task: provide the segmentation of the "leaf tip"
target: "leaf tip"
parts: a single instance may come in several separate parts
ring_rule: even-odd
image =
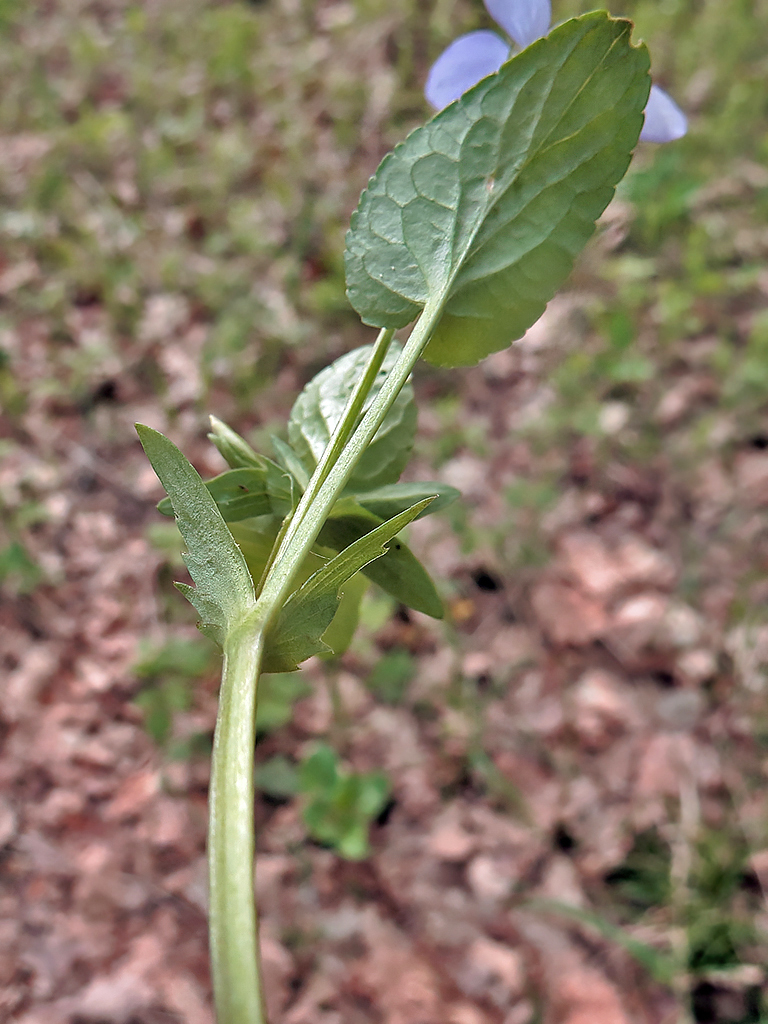
[[[149,457],[148,444],[150,447],[153,443],[162,442],[170,443],[161,432],[145,424],[136,422],[134,426],[142,446]]]

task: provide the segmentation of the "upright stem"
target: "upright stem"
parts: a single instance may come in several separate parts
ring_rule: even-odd
[[[276,540],[272,556],[264,571],[261,582],[264,583],[273,564],[279,560],[293,539],[302,520],[316,498],[317,494],[356,426],[365,403],[389,349],[394,333],[392,329],[381,329],[364,372],[354,388],[343,414],[336,426],[319,462],[291,518],[285,522]]]
[[[425,307],[397,361],[389,372],[382,387],[361,421],[353,431],[332,464],[323,457],[304,494],[312,494],[311,502],[302,500],[294,517],[296,522],[284,539],[278,556],[260,594],[257,605],[269,618],[281,607],[288,594],[295,574],[314,542],[333,505],[339,496],[359,459],[374,437],[425,348],[442,314],[442,303],[437,303],[432,307]],[[303,503],[306,507],[303,516],[298,516]],[[379,339],[380,343],[386,332],[382,332]]]
[[[381,329],[363,374],[354,388],[342,417],[333,432],[307,488],[298,509],[305,507],[298,519],[303,518],[303,511],[310,507],[317,493],[335,464],[358,423],[365,402],[374,384],[391,344],[394,334],[394,329]]]
[[[223,674],[213,752],[209,807],[210,940],[216,1008],[219,1024],[266,1024],[261,985],[253,877],[254,865],[253,786],[256,692],[266,633],[289,593],[296,574],[361,455],[375,435],[425,347],[439,319],[443,305],[425,308],[407,343],[365,416],[358,422],[362,408],[384,360],[393,332],[382,330],[365,371],[286,531],[252,614],[225,644]]]
[[[254,788],[253,784],[256,692],[263,650],[264,632],[257,621],[248,620],[225,645],[223,672],[213,750],[209,802],[208,857],[209,863],[210,943],[215,1001],[219,1024],[267,1024],[261,988],[254,882]]]

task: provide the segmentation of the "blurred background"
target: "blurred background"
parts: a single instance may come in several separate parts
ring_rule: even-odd
[[[413,525],[408,540],[436,577],[447,611],[442,623],[399,608],[372,587],[364,598],[360,632],[344,657],[265,681],[259,721],[257,817],[264,962],[272,1021],[290,1024],[747,1024],[768,1021],[768,206],[767,0],[615,0],[651,48],[654,77],[690,115],[689,136],[665,147],[643,145],[568,285],[521,342],[466,372],[418,368],[419,435],[409,476],[454,484],[464,495],[447,513]],[[265,452],[304,383],[333,357],[373,339],[344,300],[344,231],[361,189],[385,152],[428,115],[421,91],[430,63],[459,32],[493,26],[479,0],[42,1],[0,4],[0,1016],[26,1024],[211,1024],[204,861],[208,759],[216,706],[219,659],[171,582],[185,576],[176,528],[154,511],[161,492],[132,431],[137,419],[168,433],[205,476],[224,468],[205,436],[209,411],[229,422]],[[554,0],[555,22],[588,8],[573,0]],[[341,856],[351,832],[370,852],[354,862]]]

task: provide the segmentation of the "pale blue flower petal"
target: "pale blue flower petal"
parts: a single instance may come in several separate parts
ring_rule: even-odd
[[[436,109],[442,109],[484,78],[497,71],[509,56],[510,48],[497,34],[487,30],[478,30],[459,37],[445,49],[430,70],[425,87],[426,100]]]
[[[520,48],[525,48],[539,38],[547,34],[551,21],[551,7],[550,0],[484,0],[486,8],[493,19],[501,26]]]
[[[643,128],[640,135],[640,140],[659,143],[674,141],[684,136],[687,131],[687,117],[666,92],[656,85],[652,85],[647,105],[645,109],[645,119]]]

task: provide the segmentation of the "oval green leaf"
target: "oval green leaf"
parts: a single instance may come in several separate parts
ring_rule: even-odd
[[[288,427],[290,445],[310,475],[323,454],[337,424],[341,419],[350,396],[367,365],[373,346],[363,346],[342,356],[315,376],[306,386],[293,405]],[[347,486],[348,491],[373,489],[397,481],[407,463],[414,440],[416,425],[416,410],[411,384],[406,384],[396,399],[376,435],[358,462]],[[392,343],[363,408],[365,412],[374,399],[401,352],[400,346]]]
[[[429,362],[445,366],[470,365],[521,336],[540,315],[569,272],[625,172],[640,131],[650,86],[648,51],[630,44],[631,22],[596,12],[568,21],[506,63],[408,138],[385,158],[363,194],[347,235],[346,272],[349,299],[367,325],[399,329],[411,322],[427,304],[444,311],[424,355]]]

